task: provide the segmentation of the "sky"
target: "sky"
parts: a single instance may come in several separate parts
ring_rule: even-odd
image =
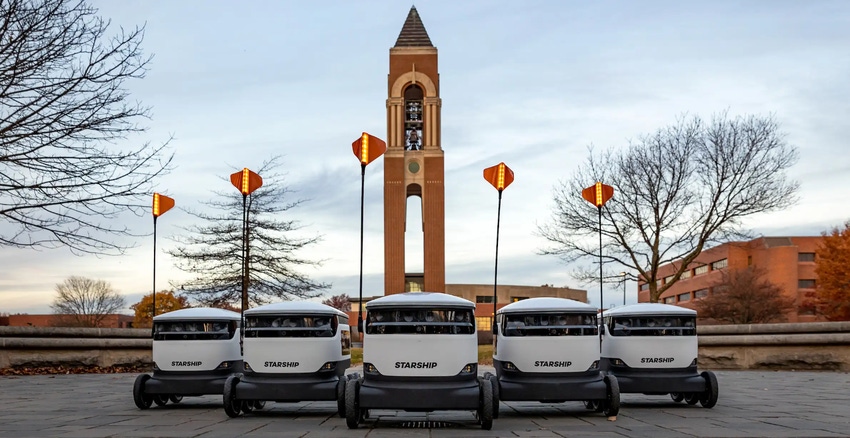
[[[497,193],[482,177],[482,170],[503,161],[515,171],[515,182],[504,192],[501,210],[498,283],[537,286],[544,284],[587,289],[590,304],[599,305],[598,284],[578,284],[570,275],[572,267],[538,252],[548,245],[536,228],[552,219],[554,187],[586,159],[589,145],[602,149],[624,147],[629,141],[672,123],[684,114],[707,118],[726,110],[731,115],[773,115],[801,156],[788,175],[801,183],[798,203],[783,211],[751,217],[744,225],[758,235],[817,235],[850,219],[850,162],[847,144],[850,133],[850,2],[838,1],[528,1],[421,0],[414,3],[439,55],[446,201],[446,283],[493,284]],[[350,145],[364,131],[385,138],[388,58],[412,4],[395,0],[351,1],[94,1],[102,16],[112,20],[112,29],[145,25],[144,51],[155,56],[145,79],[127,84],[133,98],[153,108],[146,133],[125,141],[162,143],[172,136],[175,171],[156,182],[157,191],[175,198],[177,207],[157,221],[156,290],[166,289],[190,276],[176,269],[165,251],[176,244],[169,239],[196,222],[184,209],[198,209],[218,191],[234,190],[223,178],[242,167],[258,168],[264,160],[280,154],[292,198],[306,201],[288,213],[303,226],[298,235],[323,237],[321,242],[298,253],[323,264],[301,270],[314,280],[333,284],[326,295],[358,295],[359,262],[360,167]],[[0,313],[49,313],[56,285],[72,274],[106,280],[132,305],[152,289],[153,237],[127,240],[136,246],[122,256],[77,256],[66,250],[0,249]],[[368,166],[365,181],[364,296],[383,295],[383,161]],[[421,271],[421,236],[408,236],[408,263],[407,272]],[[152,218],[148,215],[122,219],[135,233],[152,233]],[[605,302],[622,302],[622,286],[604,290]],[[636,284],[628,283],[627,302],[636,302]],[[418,222],[416,209],[407,220]]]

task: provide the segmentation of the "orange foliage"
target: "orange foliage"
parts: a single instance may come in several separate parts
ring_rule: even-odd
[[[160,315],[164,313],[189,307],[188,299],[185,296],[175,295],[173,291],[162,291],[156,293],[156,315]],[[138,328],[142,328],[151,327],[153,303],[153,294],[147,294],[139,302],[129,307],[135,312],[133,327]]]
[[[831,321],[850,320],[850,220],[844,224],[843,229],[835,228],[828,233],[822,233],[824,238],[822,243],[816,251],[816,263],[815,272],[817,276],[817,281],[814,300],[817,311]]]

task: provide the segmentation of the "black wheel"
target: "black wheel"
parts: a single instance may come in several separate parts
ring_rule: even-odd
[[[357,428],[361,420],[361,414],[359,406],[359,394],[360,380],[349,380],[346,382],[345,393],[345,417],[348,428],[353,429]]]
[[[492,382],[482,379],[479,382],[479,405],[477,410],[479,422],[483,430],[491,430],[493,422],[493,404],[494,404],[492,388]]]
[[[253,402],[253,409],[256,410],[262,410],[265,406],[265,404],[266,402],[262,400],[256,400],[254,401]]]
[[[715,406],[718,400],[719,392],[718,382],[714,373],[710,371],[705,371],[700,374],[706,381],[706,389],[701,395],[700,393],[699,401],[702,406],[706,408],[711,408]]]
[[[182,401],[183,397],[182,395],[176,395],[174,394],[169,396],[169,400],[173,403],[179,403]]]
[[[671,399],[675,402],[682,402],[684,399],[684,395],[681,393],[670,393]]]
[[[137,407],[142,410],[147,409],[151,406],[154,398],[150,395],[145,393],[145,383],[152,377],[147,374],[140,374],[135,380],[133,390],[133,395],[134,401]]]
[[[485,379],[489,380],[492,386],[493,400],[493,419],[499,419],[500,403],[500,391],[499,384],[497,376],[489,372],[485,372],[483,376]]]
[[[230,376],[226,381],[223,390],[223,401],[224,409],[227,415],[232,418],[235,418],[239,416],[241,408],[241,402],[236,397],[236,386],[240,379],[236,376]]]
[[[686,393],[685,396],[685,402],[689,405],[695,405],[699,400],[701,393]]]
[[[611,375],[608,375],[604,377],[606,384],[606,400],[602,403],[604,415],[608,417],[616,416],[618,414],[620,405],[620,394],[618,382],[615,376]]]
[[[241,403],[240,408],[242,412],[246,414],[251,413],[254,409],[254,401],[250,400],[242,400]]]
[[[166,405],[169,400],[169,396],[168,395],[164,395],[156,394],[158,395],[153,395],[153,402],[158,406],[162,406]]]

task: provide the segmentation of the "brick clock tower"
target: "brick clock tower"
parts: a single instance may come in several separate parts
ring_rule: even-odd
[[[384,185],[385,295],[413,291],[445,292],[445,260],[444,153],[441,147],[441,134],[440,121],[441,101],[439,94],[438,54],[429,37],[416,9],[412,7],[395,44],[390,50],[389,62],[387,112],[387,150],[384,160]],[[410,196],[418,197],[421,203],[424,250],[423,273],[405,273],[405,232],[418,232],[420,229],[406,230],[407,202]]]

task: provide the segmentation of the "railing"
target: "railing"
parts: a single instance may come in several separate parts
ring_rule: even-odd
[[[699,326],[699,364],[702,369],[831,370],[850,372],[850,322]],[[0,327],[0,368],[32,366],[121,366],[148,365],[152,363],[150,329],[111,329],[40,327]]]

